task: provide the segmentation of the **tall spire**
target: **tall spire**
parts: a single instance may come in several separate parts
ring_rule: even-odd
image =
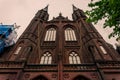
[[[48,6],[50,5],[48,5],[42,10],[47,11],[48,11]]]
[[[79,9],[73,5],[72,4],[73,8],[73,11],[75,11]]]

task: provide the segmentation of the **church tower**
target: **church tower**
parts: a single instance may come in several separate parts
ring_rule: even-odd
[[[0,80],[119,80],[120,78],[120,56],[115,50],[112,45],[106,42],[95,28],[91,23],[86,22],[86,18],[87,18],[82,10],[78,8],[73,5],[73,15],[72,13],[73,20],[69,20],[67,17],[63,17],[61,12],[59,16],[48,21],[49,16],[48,11],[48,6],[41,10],[39,10],[26,29],[20,37],[17,42],[10,51],[6,55],[2,56],[1,55],[0,66]]]

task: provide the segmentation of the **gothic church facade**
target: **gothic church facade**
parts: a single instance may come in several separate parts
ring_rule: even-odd
[[[67,17],[63,17],[61,13],[60,12],[59,16],[48,21],[49,16],[48,11],[48,6],[43,9],[39,10],[26,29],[20,37],[17,42],[12,48],[1,55],[0,60],[0,80],[120,80],[120,56],[111,45],[106,42],[99,33],[94,27],[91,23],[86,22],[86,18],[87,18],[82,10],[74,6],[73,7],[73,15],[72,13],[73,20],[69,20]]]

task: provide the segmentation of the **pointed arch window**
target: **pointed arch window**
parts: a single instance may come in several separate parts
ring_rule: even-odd
[[[105,49],[101,44],[100,46],[101,51],[102,49],[103,54],[107,54],[107,53]]]
[[[53,28],[49,28],[51,29],[48,29],[45,36],[44,41],[55,41],[56,37],[56,30]]]
[[[19,54],[20,51],[22,47],[20,46],[19,46],[14,53],[15,54]]]
[[[71,52],[69,55],[69,63],[72,64],[81,64],[80,58],[76,52]]]
[[[51,52],[45,52],[41,58],[40,64],[51,64],[52,62],[52,57],[50,53]]]
[[[76,41],[76,38],[74,30],[71,28],[66,28],[65,31],[65,41]]]

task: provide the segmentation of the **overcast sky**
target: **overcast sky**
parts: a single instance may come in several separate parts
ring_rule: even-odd
[[[72,4],[73,4],[77,7],[85,11],[86,10],[91,9],[87,7],[88,3],[92,0],[0,0],[0,23],[2,22],[4,24],[11,24],[9,25],[16,23],[21,26],[18,31],[18,35],[21,35],[22,33],[28,25],[37,12],[39,10],[45,7],[49,4],[48,12],[50,15],[49,19],[52,19],[53,17],[54,15],[54,17],[58,16],[60,12],[61,12],[64,17],[68,16],[69,19],[73,19],[71,17],[72,12],[73,12],[72,8]],[[108,34],[109,34],[111,30],[109,29],[103,29],[102,26],[103,21],[101,21],[96,25],[95,26],[100,33],[106,41],[112,44],[113,44],[117,43],[115,39],[115,38],[108,39]]]

